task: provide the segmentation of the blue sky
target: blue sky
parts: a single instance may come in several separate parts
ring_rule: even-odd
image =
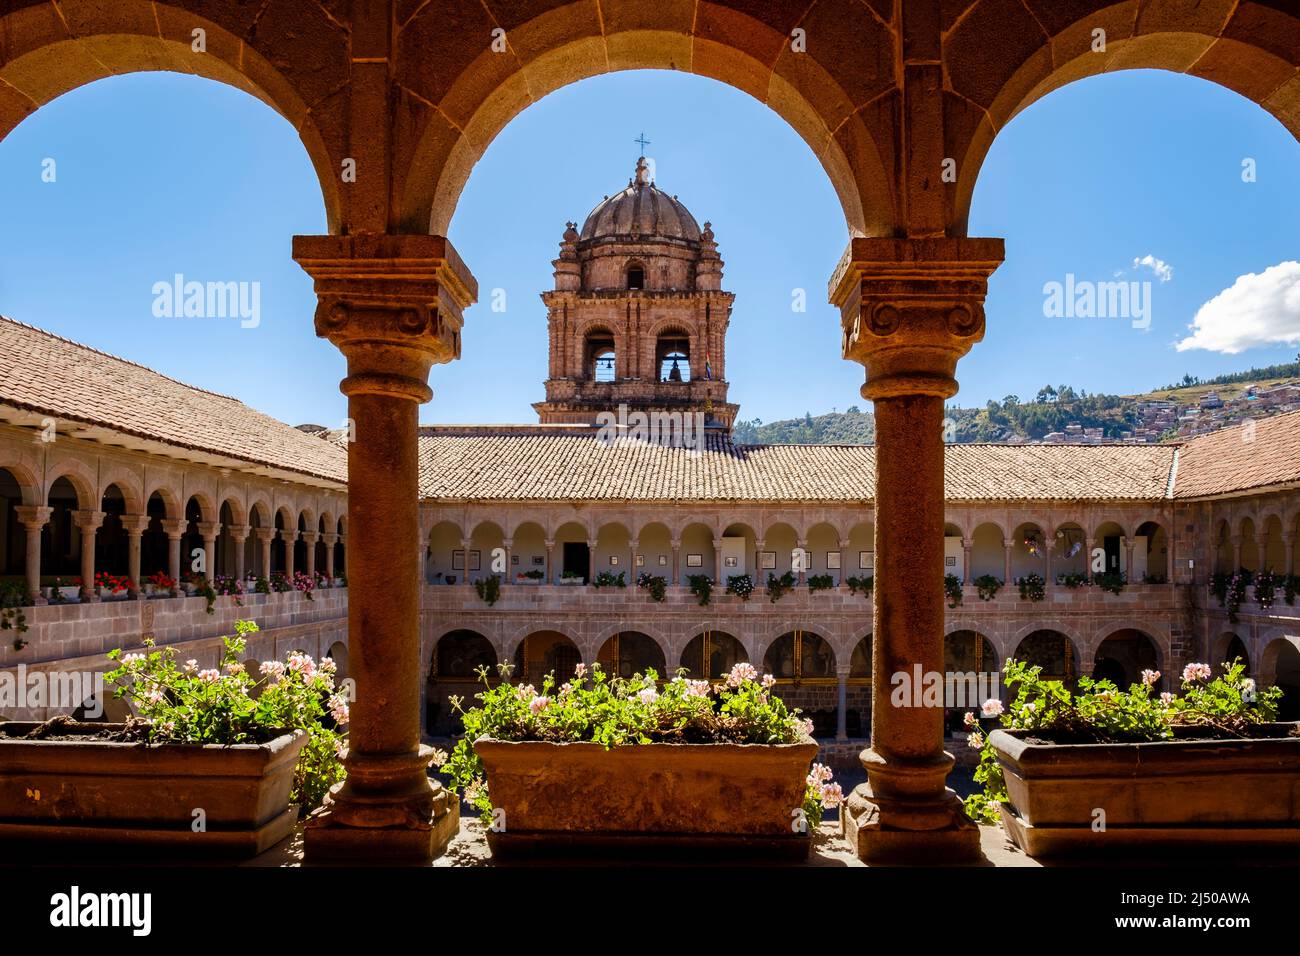
[[[1293,189],[1300,147],[1273,117],[1233,93],[1192,78],[1145,71],[1094,78],[1056,92],[1026,110],[996,139],[977,181],[969,232],[1006,238],[1007,260],[990,282],[987,337],[960,365],[960,404],[975,405],[1013,393],[1027,399],[1047,382],[1095,391],[1135,392],[1192,374],[1203,376],[1291,359],[1300,346],[1260,344],[1300,326],[1300,282],[1292,271],[1263,271],[1297,257],[1300,192]],[[290,236],[326,230],[320,195],[307,155],[287,122],[249,95],[206,81],[170,73],[108,79],[65,95],[24,122],[0,146],[0,312],[245,401],[288,422],[340,423],[342,356],[312,333],[311,283],[290,258]],[[848,239],[837,198],[809,148],[776,115],[750,97],[715,82],[680,73],[636,72],[596,78],[556,92],[515,119],[493,143],[469,180],[449,233],[479,281],[482,301],[467,313],[462,361],[433,370],[434,401],[421,412],[425,422],[533,422],[546,371],[545,311],[540,300],[566,219],[581,221],[602,196],[625,187],[645,132],[661,188],[680,197],[701,221],[712,220],[726,265],[725,287],[738,294],[728,341],[728,377],[744,418],[776,419],[860,404],[861,368],[839,358],[838,315],[825,302],[826,280]],[[1086,281],[1133,280],[1151,282],[1151,324],[1144,332],[1125,319],[1044,318],[1043,286],[1069,274]],[[178,273],[191,280],[260,282],[261,322],[155,317],[153,285]],[[1176,347],[1201,307],[1247,274],[1260,273],[1209,308],[1197,340],[1220,350]],[[807,312],[791,311],[793,289],[807,289]],[[1254,159],[1258,181],[1242,182],[1242,160]],[[55,160],[55,182],[41,181],[45,159]],[[505,290],[505,311],[490,308],[494,289]]]

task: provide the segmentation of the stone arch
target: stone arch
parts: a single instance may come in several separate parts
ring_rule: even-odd
[[[647,4],[603,10],[576,0],[534,16],[533,9],[496,4],[463,14],[456,30],[446,30],[440,9],[424,6],[401,27],[396,54],[397,75],[418,99],[433,105],[404,149],[395,184],[400,201],[400,219],[406,229],[444,235],[471,169],[497,134],[520,112],[550,92],[601,73],[638,69],[677,70],[712,78],[754,96],[781,116],[809,145],[838,193],[850,235],[890,235],[900,219],[891,178],[892,108],[881,106],[895,86],[893,26],[865,4],[841,0],[826,0],[807,10],[772,5],[742,13],[711,0],[690,4]],[[795,51],[790,36],[795,28],[838,38],[836,42]],[[505,30],[510,49],[505,53],[492,52],[487,39],[497,27]],[[463,42],[466,35],[486,38],[480,49]],[[443,70],[428,70],[429,62],[442,64]]]
[[[300,3],[259,18],[259,8],[249,5],[204,6],[207,16],[196,15],[174,3],[121,0],[106,5],[95,0],[61,0],[56,14],[50,4],[29,4],[0,18],[0,35],[9,39],[0,59],[0,140],[39,107],[74,89],[114,75],[162,70],[198,76],[240,89],[262,101],[284,117],[296,131],[317,174],[330,231],[337,231],[342,215],[337,161],[327,146],[320,118],[329,98],[348,77],[348,32],[319,7]],[[287,56],[284,49],[305,32],[311,37],[313,57]],[[196,27],[205,30],[205,52],[196,55],[192,47]],[[340,160],[344,151],[341,143],[335,152]]]
[[[1279,630],[1273,630],[1259,640],[1258,682],[1264,687],[1281,686],[1284,693],[1278,712],[1278,720],[1300,720],[1300,636],[1283,633]]]
[[[1076,638],[1057,627],[1043,628],[1040,622],[1023,627],[1011,643],[1012,648],[1010,656],[1021,663],[1036,664],[1043,668],[1041,676],[1045,679],[1056,679],[1071,683],[1078,677],[1082,657],[1080,645]]]
[[[943,57],[950,90],[946,98],[952,112],[947,124],[947,155],[957,157],[959,173],[949,215],[954,234],[965,235],[971,200],[980,168],[998,132],[1020,112],[1047,94],[1070,83],[1105,72],[1149,68],[1195,76],[1224,86],[1262,106],[1294,134],[1300,134],[1300,78],[1296,78],[1297,48],[1294,39],[1300,29],[1300,19],[1265,4],[1248,0],[1234,4],[1147,4],[1135,14],[1134,4],[1100,0],[1066,4],[1035,3],[1017,6],[987,0],[954,6],[944,21]],[[1106,51],[1093,52],[1093,29],[1105,30]]]
[[[110,487],[116,487],[126,506],[126,514],[143,514],[144,498],[138,477],[125,468],[110,466],[100,473],[98,486],[99,490],[98,498],[102,499],[107,493]]]
[[[690,678],[715,680],[724,676],[734,664],[750,660],[749,653],[743,642],[728,631],[709,628],[693,628],[694,634],[680,650],[677,666],[686,668]]]
[[[45,495],[47,499],[52,486],[61,478],[66,479],[72,486],[77,496],[78,506],[83,509],[92,509],[97,507],[101,496],[97,495],[98,482],[88,466],[76,459],[65,458],[52,465],[47,473],[45,481]]]
[[[515,668],[511,679],[519,684],[531,683],[540,690],[544,677],[553,672],[559,684],[573,678],[575,664],[590,661],[589,657],[584,657],[579,643],[572,634],[560,627],[540,627],[535,623],[517,630],[520,635],[511,655]]]
[[[249,514],[242,497],[233,492],[226,491],[219,494],[219,504],[217,510],[219,516],[222,508],[228,508],[230,513],[232,522],[238,525],[247,525],[249,521]]]
[[[1146,628],[1128,625],[1117,627],[1111,625],[1098,630],[1092,650],[1093,666],[1091,676],[1095,679],[1109,679],[1122,689],[1140,681],[1143,670],[1159,671],[1162,675],[1153,687],[1157,692],[1167,688],[1171,683],[1163,672],[1168,668],[1168,643]]]
[[[5,458],[0,460],[0,470],[7,471],[18,486],[22,505],[40,505],[44,503],[41,494],[40,485],[32,469],[12,459]]]
[[[1246,674],[1253,673],[1252,665],[1253,659],[1245,639],[1233,631],[1225,631],[1214,638],[1211,643],[1211,660],[1207,663],[1218,672],[1222,672],[1222,664],[1234,662],[1235,658],[1240,657],[1246,668]]]

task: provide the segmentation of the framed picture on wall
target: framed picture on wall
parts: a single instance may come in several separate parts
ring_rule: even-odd
[[[776,551],[764,551],[759,553],[759,566],[761,570],[775,569],[776,565]]]
[[[687,554],[687,567],[702,567],[702,554]]]
[[[666,566],[668,562],[667,556],[662,554],[658,556],[658,564],[661,566]]]
[[[945,556],[945,567],[956,567],[957,561],[956,556]]]
[[[463,570],[465,566],[465,552],[462,550],[454,550],[452,553],[452,570]]]
[[[532,564],[535,566],[543,566],[545,563],[545,556],[536,555],[532,557]]]
[[[840,569],[840,551],[828,551],[826,557],[826,565],[827,569]]]
[[[861,551],[859,554],[859,569],[874,569],[874,552],[868,551]]]
[[[481,551],[471,551],[469,554],[469,570],[473,571],[481,569]]]
[[[609,555],[609,566],[617,566],[619,563],[619,559],[618,555]]]
[[[637,554],[635,557],[635,567],[643,567],[645,564],[645,556],[642,554]]]
[[[738,567],[738,559],[734,556],[726,556],[724,559],[724,566],[728,568],[733,568]]]
[[[511,555],[511,565],[519,565],[519,557],[516,553],[515,555]]]

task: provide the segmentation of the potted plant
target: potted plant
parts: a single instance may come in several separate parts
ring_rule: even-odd
[[[963,594],[963,588],[962,579],[955,574],[947,573],[944,580],[944,589],[947,600],[947,606],[951,609],[955,608],[962,604]]]
[[[559,583],[566,586],[577,586],[583,584],[583,575],[577,571],[569,570],[562,571]]]
[[[79,723],[62,716],[43,723],[13,722],[0,724],[0,821],[9,838],[40,841],[67,840],[82,846],[100,844],[203,853],[258,854],[291,832],[300,809],[311,810],[342,777],[343,740],[336,729],[347,723],[347,700],[334,690],[334,662],[291,652],[284,661],[265,661],[254,676],[240,663],[255,622],[239,621],[215,668],[201,668],[197,661],[177,662],[174,648],[157,648],[146,640],[143,653],[109,653],[116,666],[104,678],[117,697],[129,701],[137,713],[123,724]]]
[[[542,584],[544,577],[544,572],[539,569],[531,569],[524,572],[516,572],[515,579],[516,584],[523,584],[538,585]]]
[[[688,582],[691,592],[696,596],[698,605],[703,606],[709,605],[714,584],[712,578],[704,574],[688,575]]]
[[[124,599],[129,596],[129,591],[133,583],[127,578],[114,575],[102,571],[96,573],[94,578],[96,595],[103,601]]]
[[[480,578],[474,582],[475,591],[481,599],[490,607],[496,603],[500,595],[500,578],[496,575],[491,575],[485,578]]]
[[[772,573],[768,573],[766,588],[771,603],[775,603],[794,588],[796,579],[792,572],[788,571],[778,577]]]
[[[146,583],[149,588],[149,593],[156,596],[172,596],[176,588],[177,582],[163,571],[159,570],[146,577]]]
[[[314,599],[314,590],[317,582],[314,577],[303,572],[296,571],[293,576],[292,581],[292,588],[305,596],[309,601]]]
[[[626,588],[626,581],[624,572],[615,573],[607,571],[601,571],[596,576],[593,582],[593,587],[598,588],[607,588],[611,587]]]
[[[1045,579],[1037,573],[1031,573],[1016,580],[1021,601],[1039,602],[1045,599]]]
[[[845,581],[849,588],[851,594],[855,595],[861,593],[867,597],[872,597],[874,589],[874,576],[848,576]],[[958,578],[957,583],[959,596],[960,594],[960,581]],[[949,574],[947,577],[956,577]]]
[[[683,672],[663,683],[652,670],[626,678],[609,678],[599,666],[578,664],[572,679],[557,687],[553,674],[538,688],[509,684],[510,665],[499,665],[502,681],[493,686],[486,667],[478,670],[486,689],[477,695],[480,705],[465,710],[458,698],[451,703],[462,717],[466,733],[441,769],[489,825],[488,842],[494,854],[539,849],[547,851],[596,846],[634,851],[725,849],[804,857],[825,806],[839,804],[843,794],[823,766],[811,766],[818,748],[810,736],[811,724],[771,694],[774,677],[760,678],[751,664],[737,664],[722,683],[686,679]]]
[[[734,576],[728,576],[726,589],[726,593],[737,596],[743,601],[748,601],[754,589],[753,578],[747,574]]]
[[[829,574],[822,575],[810,575],[807,579],[807,583],[810,593],[816,593],[820,591],[828,591],[833,589],[835,585],[834,578]]]
[[[1117,595],[1123,591],[1127,581],[1126,574],[1121,571],[1111,571],[1094,574],[1094,583],[1104,591]]]
[[[663,576],[652,575],[648,572],[642,572],[637,579],[637,587],[646,591],[655,603],[663,603],[665,599],[667,583]]]
[[[1002,586],[1003,582],[993,575],[985,574],[975,578],[974,583],[976,587],[979,598],[984,601],[992,601]]]
[[[1182,672],[1181,695],[1154,692],[1161,675],[1149,670],[1125,692],[1110,682],[1080,677],[1076,693],[1058,681],[1041,680],[1039,668],[1008,660],[1005,670],[1005,685],[1019,688],[1016,698],[1000,716],[1003,727],[986,736],[974,731],[968,743],[982,752],[975,779],[986,789],[966,800],[969,816],[987,823],[999,816],[1013,839],[1030,855],[1066,855],[1113,847],[1189,846],[1230,843],[1234,846],[1293,845],[1300,830],[1300,808],[1293,795],[1300,791],[1300,723],[1275,723],[1281,689],[1258,690],[1240,662],[1226,665],[1218,678],[1206,664],[1191,663]]]

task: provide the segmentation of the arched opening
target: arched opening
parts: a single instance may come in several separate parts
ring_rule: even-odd
[[[74,514],[80,507],[79,496],[72,482],[65,476],[61,476],[52,483],[46,503],[52,509],[49,519],[42,531],[41,556],[41,575],[59,578],[62,586],[70,586],[80,573],[81,537],[75,525]]]
[[[1119,688],[1127,690],[1131,685],[1141,682],[1142,671],[1162,671],[1159,649],[1153,640],[1146,634],[1136,629],[1126,628],[1113,633],[1100,643],[1094,657],[1094,668],[1091,676],[1096,680],[1108,679]],[[1163,674],[1152,687],[1154,693],[1160,693],[1168,684]]]
[[[221,503],[218,511],[219,531],[215,542],[214,565],[214,574],[223,578],[233,578],[237,572],[237,550],[240,546],[233,533],[234,526],[243,524],[243,520],[237,520],[235,508],[237,504],[228,499]]]
[[[1282,519],[1275,514],[1267,517],[1264,522],[1262,547],[1263,559],[1262,567],[1266,570],[1285,575],[1290,572],[1286,565],[1286,552],[1282,529]]]
[[[659,382],[687,382],[692,381],[690,340],[688,335],[683,331],[675,329],[662,331],[656,340],[655,361]]]
[[[1093,569],[1094,577],[1099,573],[1113,575],[1127,572],[1126,561],[1125,535],[1123,527],[1112,521],[1107,521],[1100,524],[1094,531],[1093,554],[1090,558],[1090,565]],[[1096,550],[1101,550],[1104,569],[1101,573],[1095,571]]]
[[[335,675],[335,686],[342,686],[343,682],[350,678],[350,665],[348,648],[346,644],[340,641],[336,641],[330,647],[326,656],[333,660],[336,668]]]
[[[971,575],[972,581],[984,576],[991,576],[1002,582],[1005,576],[1005,560],[1004,533],[998,525],[991,523],[982,523],[975,528],[971,538],[972,543],[971,558]]]
[[[1169,545],[1168,536],[1163,526],[1153,521],[1146,521],[1138,526],[1134,539],[1133,559],[1134,567],[1130,576],[1131,580],[1137,583],[1160,584],[1169,583]]]
[[[1259,543],[1256,536],[1256,528],[1254,520],[1246,516],[1241,522],[1240,529],[1240,543],[1241,567],[1253,573],[1258,571],[1260,567],[1260,552]]]
[[[1216,573],[1234,573],[1237,569],[1234,560],[1234,551],[1231,539],[1230,526],[1225,519],[1218,523],[1215,539],[1215,564],[1214,569]]]
[[[336,576],[343,576],[346,571],[346,519],[341,516],[338,520],[337,531],[340,540],[335,544],[334,571]]]
[[[586,335],[584,342],[584,367],[589,380],[595,382],[614,382],[617,376],[616,348],[614,334],[606,329],[591,329]]]
[[[1068,686],[1072,686],[1078,674],[1076,657],[1073,645],[1069,638],[1057,630],[1041,629],[1030,633],[1020,641],[1012,655],[1015,660],[1028,665],[1042,667],[1040,679],[1061,681]]]
[[[293,565],[295,573],[306,573],[308,565],[307,559],[308,545],[302,536],[302,532],[310,530],[306,514],[299,514],[295,523],[295,527],[298,532],[293,541]]]
[[[1261,654],[1259,679],[1261,686],[1276,686],[1282,689],[1283,695],[1278,707],[1277,719],[1281,721],[1300,721],[1300,637],[1279,637],[1267,643]]]
[[[1069,580],[1081,581],[1086,577],[1088,570],[1088,556],[1086,544],[1086,534],[1079,522],[1067,521],[1058,526],[1055,531],[1053,549],[1050,557],[1055,583],[1062,584]]]
[[[1025,522],[1018,525],[1012,535],[1011,578],[1009,584],[1031,575],[1038,575],[1045,578],[1046,556],[1046,538],[1043,528],[1035,522]]]
[[[944,731],[949,734],[963,730],[965,713],[978,710],[985,701],[980,699],[983,692],[990,692],[993,687],[1001,688],[1000,679],[1001,664],[991,642],[983,635],[971,630],[957,630],[946,636],[944,642],[945,694],[950,680],[953,691],[952,706],[944,707]]]
[[[146,503],[147,524],[141,538],[141,575],[147,583],[151,577],[157,580],[163,576],[170,577],[170,556],[169,538],[164,526],[168,513],[166,501],[158,491],[153,491]]]
[[[181,542],[181,564],[182,578],[187,579],[199,577],[206,577],[210,574],[205,567],[206,558],[205,544],[199,526],[201,522],[207,520],[211,517],[204,514],[202,506],[197,497],[191,497],[187,502],[185,508],[185,527]]]
[[[554,675],[557,687],[573,679],[577,664],[583,661],[576,645],[568,636],[557,631],[542,630],[530,634],[523,639],[516,648],[512,681],[519,684],[531,684],[540,690],[547,675]]]
[[[1239,662],[1245,666],[1245,674],[1252,675],[1251,662],[1248,651],[1244,642],[1240,636],[1232,632],[1228,632],[1218,637],[1214,642],[1210,664],[1217,675],[1225,672],[1227,668]]]
[[[640,263],[635,263],[628,266],[626,274],[627,279],[625,287],[629,290],[641,290],[645,289],[645,269]]]
[[[271,555],[270,570],[270,575],[286,575],[289,557],[292,553],[289,549],[287,539],[289,533],[296,528],[296,522],[286,509],[282,508],[275,513],[274,520],[274,526],[276,533],[272,539],[270,551]]]
[[[596,658],[608,674],[629,679],[635,674],[646,675],[649,670],[653,670],[661,681],[668,675],[664,651],[655,640],[644,633],[633,631],[623,631],[612,636],[604,642]]]
[[[105,490],[100,503],[100,509],[105,515],[95,537],[95,566],[97,578],[101,573],[117,580],[117,587],[108,584],[107,596],[127,596],[124,583],[129,574],[129,548],[128,535],[121,520],[127,512],[127,502],[118,484],[110,484]]]
[[[845,717],[845,735],[850,738],[867,737],[870,731],[872,696],[871,686],[873,645],[872,635],[868,634],[857,642],[850,657],[850,670],[845,693],[846,708]]]
[[[0,467],[0,575],[4,580],[14,582],[14,586],[26,588],[26,530],[20,521],[17,509],[24,503],[22,486],[10,470]]]
[[[495,649],[485,636],[472,630],[462,629],[447,632],[437,642],[425,696],[425,732],[438,736],[447,736],[464,732],[460,718],[449,705],[448,698],[454,694],[468,699],[473,697],[472,686],[480,683],[479,670],[486,667],[490,681],[495,684],[500,678],[496,670],[498,659]]]
[[[763,659],[763,672],[775,676],[777,683],[777,692],[791,707],[799,707],[814,723],[814,737],[833,737],[836,732],[838,697],[835,653],[829,643],[816,632],[799,629],[781,635],[768,646]]]
[[[726,632],[707,630],[689,640],[680,657],[680,666],[687,669],[687,676],[693,679],[717,680],[726,675],[736,663],[748,662],[748,654],[739,640]]]

